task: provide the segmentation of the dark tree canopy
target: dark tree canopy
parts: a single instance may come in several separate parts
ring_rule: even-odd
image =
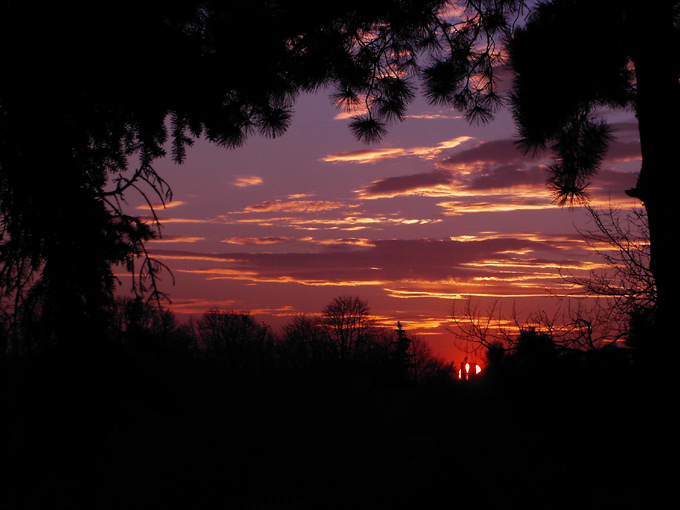
[[[529,18],[528,24],[515,32],[508,48],[515,79],[512,95],[513,112],[517,122],[521,145],[526,151],[552,149],[556,157],[553,165],[551,182],[560,204],[585,197],[589,179],[598,169],[612,136],[610,128],[598,115],[601,109],[632,107],[635,99],[634,75],[625,43],[625,24],[622,10],[614,7],[618,2],[559,1],[540,4]]]
[[[659,1],[650,6],[650,17],[640,17],[640,2],[608,0],[554,0],[538,5],[525,27],[515,32],[508,45],[511,66],[515,74],[512,104],[519,131],[521,145],[528,151],[550,148],[554,155],[551,180],[559,204],[587,198],[587,186],[592,175],[598,171],[613,135],[612,130],[600,114],[608,108],[629,109],[635,112],[640,134],[642,164],[636,188],[626,193],[643,201],[649,221],[651,268],[657,290],[657,336],[669,341],[676,335],[673,315],[680,306],[680,277],[676,267],[678,228],[677,191],[680,186],[680,170],[676,150],[680,135],[680,128],[675,120],[680,114],[680,2],[673,0]]]

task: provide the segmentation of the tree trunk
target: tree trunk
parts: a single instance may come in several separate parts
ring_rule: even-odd
[[[668,350],[678,351],[678,331],[673,315],[680,312],[680,272],[677,264],[679,259],[680,219],[678,204],[680,197],[680,158],[677,153],[680,142],[680,85],[676,68],[671,6],[665,1],[661,7],[655,7],[654,22],[646,21],[635,23],[632,55],[637,81],[637,103],[636,108],[639,125],[642,157],[642,166],[634,195],[644,203],[649,218],[651,258],[651,270],[655,279],[657,290],[657,309],[655,338],[649,342],[651,350],[662,349],[653,354],[660,357],[668,357]]]

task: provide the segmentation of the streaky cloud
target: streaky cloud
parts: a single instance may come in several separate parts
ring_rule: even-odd
[[[429,147],[387,148],[383,148],[351,151],[331,154],[321,159],[321,161],[334,163],[338,162],[359,163],[359,164],[370,163],[388,159],[394,159],[404,157],[418,157],[424,159],[433,159],[437,157],[445,150],[454,148],[466,142],[475,139],[469,136],[461,136],[459,137],[441,142],[435,146]]]
[[[513,139],[502,139],[500,140],[491,141],[481,143],[475,147],[461,151],[442,160],[440,165],[446,168],[449,168],[467,164],[483,164],[488,165],[493,164],[526,161],[530,159],[521,152]]]
[[[202,253],[174,250],[152,249],[148,253],[155,258],[182,261],[199,261],[214,262],[231,263],[238,262],[238,258],[235,258],[229,255],[210,253]]]
[[[392,159],[408,155],[404,148],[385,148],[383,149],[358,150],[332,154],[322,158],[322,161],[327,162],[344,162],[369,163],[385,159]]]
[[[217,219],[211,218],[200,219],[196,218],[185,218],[173,217],[167,218],[159,217],[158,219],[161,224],[172,224],[170,223],[179,224],[211,224],[220,222]],[[151,223],[155,221],[155,219],[149,216],[140,216],[140,219],[146,222]]]
[[[549,193],[546,192],[545,200],[541,201],[531,198],[525,199],[521,199],[517,197],[506,197],[506,201],[483,202],[445,201],[436,204],[444,210],[442,213],[446,216],[456,216],[464,214],[479,213],[491,213],[535,210],[555,209],[559,206],[553,204]]]
[[[547,178],[547,174],[545,170],[538,166],[533,166],[527,169],[522,168],[515,165],[502,165],[490,169],[481,173],[471,175],[467,185],[468,189],[474,190],[507,189],[520,187],[545,188],[545,182]]]
[[[234,237],[222,240],[223,243],[230,244],[247,246],[256,245],[263,245],[287,243],[294,241],[294,239],[289,237],[271,236],[267,236],[265,237]]]
[[[181,206],[186,202],[177,200],[179,201],[159,202],[149,204],[145,204],[137,206],[137,210],[149,210],[153,209],[154,210],[169,209]]]
[[[172,312],[180,314],[201,314],[210,309],[231,309],[236,302],[235,300],[218,300],[202,299],[185,298],[181,299],[174,299],[172,303]]]
[[[334,201],[320,201],[302,200],[284,201],[276,200],[274,201],[266,201],[259,204],[252,205],[245,208],[245,212],[276,212],[280,211],[289,212],[305,212],[303,213],[326,211],[344,208],[354,208],[358,205]]]
[[[374,228],[379,229],[386,225],[423,225],[443,222],[441,218],[412,218],[383,215],[371,216],[359,215],[344,215],[332,218],[283,216],[264,218],[221,217],[221,222],[225,224],[256,224],[260,226],[273,226],[291,228],[308,231],[325,230],[332,230],[353,231]]]
[[[423,114],[417,115],[413,114],[411,115],[406,115],[406,118],[410,119],[425,120],[453,120],[462,119],[465,117],[461,115],[457,115],[443,114],[439,113],[437,114]]]
[[[167,236],[156,239],[152,239],[147,242],[156,244],[160,243],[193,243],[200,242],[206,239],[203,237],[199,237],[177,236]]]
[[[447,186],[452,182],[453,178],[450,172],[443,170],[435,170],[430,172],[401,176],[392,177],[376,180],[362,189],[355,191],[360,198],[387,198],[405,194],[414,194],[420,191],[432,190],[443,186]]]
[[[367,247],[374,246],[374,242],[365,238],[351,238],[329,239],[315,239],[309,236],[305,237],[298,237],[266,236],[264,237],[235,237],[222,240],[222,243],[245,246],[282,244],[297,243],[305,243],[313,245],[333,247],[360,246]]]

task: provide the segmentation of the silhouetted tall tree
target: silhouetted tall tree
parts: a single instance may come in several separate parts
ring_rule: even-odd
[[[397,324],[397,329],[395,330],[396,338],[393,343],[392,355],[397,373],[400,378],[404,378],[407,376],[409,367],[411,363],[412,354],[408,353],[411,346],[411,340],[407,335],[399,321]]]
[[[629,108],[635,110],[640,134],[642,163],[637,186],[627,193],[642,200],[648,216],[651,246],[651,268],[657,291],[657,333],[665,344],[675,344],[675,315],[680,307],[680,274],[677,270],[677,237],[680,232],[676,205],[680,176],[676,147],[680,136],[680,125],[674,120],[680,115],[679,50],[680,1],[664,0],[650,5],[652,19],[640,20],[640,4],[631,0],[554,0],[539,4],[525,28],[516,32],[509,45],[510,61],[515,74],[513,105],[523,147],[528,151],[550,148],[555,154],[551,181],[560,204],[587,198],[586,189],[589,179],[598,169],[612,137],[611,127],[597,115],[600,108]]]

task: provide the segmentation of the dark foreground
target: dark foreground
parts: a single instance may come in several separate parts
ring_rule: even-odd
[[[492,373],[471,382],[444,380],[420,384],[377,381],[367,368],[340,366],[304,372],[276,372],[234,376],[193,359],[150,362],[110,353],[103,357],[64,362],[56,359],[4,360],[3,365],[0,494],[0,508],[212,508],[261,509],[454,508],[631,509],[654,508],[654,499],[673,481],[664,461],[673,457],[675,426],[671,396],[664,385],[638,373],[634,366],[604,362],[585,368],[555,367],[509,374]]]

